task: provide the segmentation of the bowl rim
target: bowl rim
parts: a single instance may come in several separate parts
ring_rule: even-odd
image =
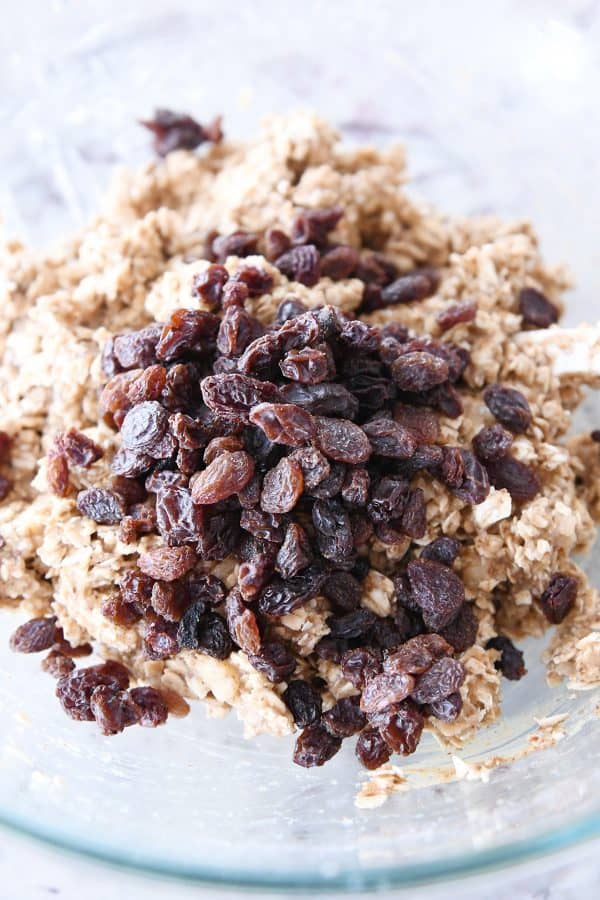
[[[292,873],[254,873],[186,863],[177,863],[152,855],[120,853],[111,847],[104,847],[44,828],[22,817],[11,815],[0,807],[0,826],[18,836],[32,839],[50,849],[63,851],[92,863],[99,863],[137,875],[163,878],[179,882],[217,888],[260,890],[268,892],[282,891],[317,890],[333,894],[420,886],[442,881],[479,875],[490,871],[507,869],[600,839],[600,809],[569,825],[547,831],[530,838],[505,844],[499,847],[466,853],[433,862],[350,870],[334,873],[324,873],[317,870],[304,874]]]

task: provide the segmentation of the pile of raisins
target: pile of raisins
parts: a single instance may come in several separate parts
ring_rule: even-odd
[[[450,446],[442,442],[439,415],[455,419],[462,414],[461,384],[470,356],[466,347],[428,335],[416,335],[398,323],[377,326],[351,319],[332,306],[308,308],[291,293],[279,306],[274,324],[265,326],[250,313],[250,301],[272,290],[274,280],[267,269],[245,263],[243,258],[261,251],[290,281],[312,287],[321,278],[358,278],[364,283],[362,312],[420,300],[436,293],[440,275],[430,268],[402,274],[382,255],[329,241],[343,211],[338,208],[302,211],[289,234],[277,229],[258,234],[210,235],[205,252],[211,264],[192,281],[197,308],[175,310],[167,322],[111,337],[101,356],[106,382],[100,397],[100,415],[120,436],[110,482],[78,492],[77,510],[101,526],[118,526],[121,540],[132,545],[149,533],[161,539],[143,552],[103,604],[101,612],[119,626],[139,629],[147,659],[164,661],[182,652],[201,652],[222,661],[238,649],[274,684],[283,684],[283,698],[300,732],[293,757],[302,766],[322,765],[338,751],[344,738],[359,734],[356,753],[366,768],[377,768],[393,753],[409,754],[415,751],[428,716],[449,722],[460,715],[464,667],[457,657],[476,641],[477,619],[453,564],[461,549],[458,540],[443,536],[421,548],[427,525],[426,497],[414,478],[434,481],[467,504],[482,503],[493,485],[508,489],[516,503],[528,502],[541,488],[537,473],[511,455],[513,435],[528,431],[534,418],[524,395],[507,385],[489,385],[481,397],[497,423],[484,427],[469,446]],[[59,678],[57,693],[66,712],[75,718],[96,721],[105,734],[117,733],[130,724],[154,725],[166,720],[167,704],[153,688],[129,689],[129,674],[116,662],[77,670],[57,635],[55,619],[28,622],[12,639],[15,650],[51,650],[44,666]],[[295,653],[275,628],[283,617],[319,595],[328,602],[328,633],[315,647],[313,679],[297,677]],[[362,604],[368,549],[373,540],[403,549],[396,573],[394,613],[380,617]],[[57,495],[69,495],[71,469],[91,466],[103,453],[90,439],[72,429],[57,437],[48,455],[48,481]],[[208,139],[193,121],[160,113],[152,124],[160,153]],[[560,621],[576,601],[573,580],[556,572],[539,603],[551,622]],[[318,659],[335,662],[357,693],[323,710],[324,681],[316,676]],[[438,318],[440,333],[476,317],[476,303],[464,300]],[[512,679],[526,671],[505,637],[489,645],[502,653],[498,665]],[[237,584],[230,590],[207,569],[229,556],[239,563]],[[552,318],[539,298],[525,294],[520,301],[527,323]],[[242,258],[233,274],[222,264],[232,255]]]

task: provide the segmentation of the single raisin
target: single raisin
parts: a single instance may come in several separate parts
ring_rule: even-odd
[[[578,582],[575,577],[556,572],[551,577],[548,585],[538,601],[548,621],[552,624],[560,624],[565,618],[574,606],[578,590]]]
[[[288,680],[294,672],[296,667],[296,659],[289,649],[283,643],[276,641],[263,642],[259,654],[249,654],[249,660],[253,667],[263,674],[273,683],[280,683]]]
[[[68,674],[75,669],[75,665],[74,660],[57,650],[51,650],[49,654],[42,660],[41,665],[42,670],[48,673],[53,677],[58,679]]]
[[[349,639],[358,638],[364,635],[376,621],[377,617],[372,611],[365,608],[359,608],[343,614],[331,616],[327,619],[327,624],[330,629],[330,637],[335,638]]]
[[[270,513],[286,513],[294,508],[304,489],[304,482],[302,469],[298,461],[291,457],[284,457],[275,467],[267,472],[264,478],[260,502],[263,510]]]
[[[281,394],[285,402],[294,403],[305,408],[314,415],[329,416],[336,416],[347,419],[352,419],[356,417],[359,406],[358,400],[344,385],[332,382],[311,385],[303,385],[299,383],[291,383],[283,385],[280,389]]]
[[[130,691],[130,697],[139,709],[138,725],[145,727],[156,727],[165,723],[168,717],[169,712],[169,708],[162,695],[159,691],[149,686],[136,687]]]
[[[55,616],[34,618],[19,626],[10,638],[10,648],[14,651],[22,653],[37,653],[50,648],[55,643],[57,630],[56,624],[57,620]]]
[[[155,109],[153,120],[143,120],[139,123],[154,133],[154,148],[158,155],[162,157],[175,150],[190,150],[194,149],[204,142],[209,141],[217,143],[222,139],[221,120],[219,116],[207,126],[203,126],[187,114],[179,113],[163,108]]]
[[[228,270],[223,265],[213,264],[204,271],[193,276],[191,292],[192,297],[204,302],[212,312],[219,307],[224,286],[227,282],[229,278]]]
[[[393,305],[423,300],[435,294],[439,285],[439,275],[434,269],[421,269],[401,276],[382,289],[382,299],[383,305]]]
[[[315,500],[312,512],[312,518],[316,533],[317,542],[321,553],[325,558],[335,562],[343,561],[351,557],[354,546],[354,541],[349,516],[341,503],[336,499]]]
[[[425,722],[424,716],[416,704],[407,699],[399,703],[394,704],[371,718],[372,723],[376,725],[389,748],[394,752],[409,755],[415,752],[421,737]]]
[[[316,723],[304,729],[299,736],[296,742],[293,758],[294,763],[306,768],[322,765],[334,756],[340,749],[342,741],[329,733],[323,725]]]
[[[478,619],[473,610],[473,606],[469,603],[465,603],[454,620],[440,630],[440,634],[449,642],[457,653],[462,653],[474,644],[476,639],[479,623]]]
[[[510,449],[514,440],[511,434],[500,425],[484,426],[474,437],[472,441],[473,448],[478,458],[485,463],[489,461],[498,459],[506,455]]]
[[[456,617],[465,600],[464,586],[459,577],[449,568],[437,562],[430,560],[417,559],[410,562],[407,568],[412,598],[420,608],[426,625],[433,630],[437,630],[446,626]]]
[[[358,697],[349,697],[338,700],[335,705],[323,714],[321,721],[329,733],[338,738],[346,738],[351,736],[362,730],[367,723],[366,717],[360,709]]]
[[[460,549],[460,543],[457,539],[445,536],[436,539],[422,549],[420,556],[421,559],[432,560],[449,567],[453,564],[459,553]]]
[[[432,703],[443,699],[458,690],[464,681],[466,673],[463,664],[458,660],[448,657],[443,657],[432,664],[430,668],[419,676],[416,681],[416,685],[411,695],[416,702],[422,704]]]
[[[428,710],[430,714],[441,721],[450,722],[456,720],[462,710],[463,702],[460,692],[457,691],[442,699],[434,702],[429,705]]]
[[[140,711],[128,691],[115,691],[113,687],[106,685],[100,685],[93,690],[90,700],[90,710],[102,733],[107,736],[122,732],[127,727],[138,723],[140,716]]]
[[[322,697],[306,680],[296,679],[290,681],[282,696],[285,703],[292,714],[295,724],[302,728],[313,724],[321,718],[322,710]]]
[[[323,586],[323,594],[330,602],[337,613],[344,613],[353,611],[359,607],[362,595],[362,588],[360,583],[351,573],[343,571],[335,571],[328,576]]]
[[[194,565],[196,561],[196,554],[190,546],[172,547],[162,547],[154,548],[140,555],[138,561],[139,569],[151,578],[157,580],[174,581],[186,574]]]
[[[400,355],[391,366],[391,373],[394,381],[400,390],[410,393],[420,393],[428,390],[448,380],[449,374],[448,364],[442,359],[430,353],[423,351],[414,351]]]
[[[533,416],[527,400],[520,391],[497,384],[491,384],[485,390],[483,396],[485,403],[494,417],[511,431],[515,433],[524,433],[531,424]]]
[[[374,770],[387,763],[391,755],[391,751],[378,728],[373,727],[369,727],[359,735],[356,746],[356,755],[363,766],[369,770]]]
[[[370,717],[385,710],[408,697],[415,688],[415,679],[409,674],[401,672],[378,674],[367,680],[363,689],[360,702],[360,709]]]
[[[365,432],[358,426],[346,419],[336,419],[319,416],[315,418],[317,433],[316,442],[318,447],[326,456],[337,461],[356,465],[366,462],[371,454],[371,446]]]
[[[507,636],[499,635],[489,640],[486,644],[486,649],[493,649],[500,652],[500,658],[494,662],[495,668],[500,671],[509,680],[520,680],[527,672],[524,662],[523,652],[519,650]]]
[[[520,291],[518,299],[518,305],[519,311],[523,318],[523,324],[543,329],[557,322],[559,317],[559,312],[556,306],[548,300],[545,295],[533,288],[525,288]]]
[[[268,228],[264,235],[265,251],[265,256],[268,260],[273,261],[280,257],[290,249],[291,245],[291,241],[287,234],[278,228]]]
[[[224,450],[201,472],[195,474],[190,483],[192,503],[203,505],[209,505],[221,501],[243,489],[253,476],[255,468],[253,458],[244,451],[229,452]]]
[[[451,656],[454,648],[438,634],[425,634],[416,636],[408,640],[395,652],[387,657],[384,663],[384,671],[390,673],[404,672],[414,675],[420,675],[432,666],[434,662],[445,656]]]
[[[508,490],[513,500],[520,502],[527,502],[533,499],[541,490],[541,483],[535,471],[529,466],[509,455],[506,455],[500,458],[486,462],[486,468],[490,481],[495,488]]]
[[[250,422],[263,430],[270,441],[294,447],[299,447],[310,441],[315,436],[315,423],[311,414],[301,407],[293,404],[283,404],[261,403],[254,407],[249,414]]]
[[[454,327],[458,324],[469,323],[475,321],[477,310],[477,305],[475,301],[467,299],[467,300],[459,302],[450,306],[436,316],[436,321],[441,331],[444,332]]]
[[[357,688],[362,689],[368,681],[381,672],[381,663],[378,657],[374,651],[364,647],[357,647],[359,648],[350,649],[343,653],[341,657],[340,663],[343,676]]]
[[[225,609],[229,633],[237,645],[246,653],[255,655],[260,652],[261,644],[261,637],[256,617],[252,611],[244,603],[239,589],[234,588],[228,595],[225,604]]]
[[[241,417],[247,422],[248,414],[252,408],[262,402],[279,402],[279,389],[270,382],[258,380],[245,375],[235,373],[209,376],[203,379],[201,383],[202,396],[207,406],[216,413],[227,416]]]
[[[277,554],[275,567],[284,579],[291,578],[307,567],[312,560],[313,555],[309,540],[304,529],[298,523],[292,523],[287,528],[284,540]]]

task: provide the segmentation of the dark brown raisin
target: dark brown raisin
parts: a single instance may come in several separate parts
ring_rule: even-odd
[[[325,558],[335,562],[340,562],[352,557],[354,541],[349,516],[341,503],[336,499],[315,500],[312,512],[312,518],[316,533],[317,542],[321,553]]]
[[[69,464],[82,467],[87,468],[103,456],[103,449],[89,437],[73,428],[72,428],[58,435],[55,440],[55,446],[58,452],[64,455],[67,459]]]
[[[102,615],[119,625],[125,627],[129,627],[139,621],[141,617],[141,612],[133,605],[125,602],[121,596],[117,594],[111,596],[104,600],[101,606]]]
[[[371,770],[376,769],[388,762],[391,755],[391,751],[378,728],[371,727],[366,729],[359,735],[356,746],[356,755],[361,763],[366,769]]]
[[[358,251],[354,248],[348,245],[341,244],[325,251],[321,257],[321,277],[328,277],[335,281],[345,279],[351,277],[355,271],[359,263],[360,257]]]
[[[263,590],[259,599],[259,609],[263,614],[278,617],[282,616],[297,609],[319,593],[326,576],[326,572],[323,566],[317,563],[313,563],[291,578],[284,580],[273,578],[269,585]]]
[[[422,549],[420,556],[421,559],[432,560],[450,567],[454,562],[458,555],[460,550],[460,543],[457,539],[445,536],[436,539]]]
[[[372,611],[365,608],[359,608],[341,615],[330,616],[327,620],[327,624],[330,629],[330,636],[335,639],[339,638],[346,639],[358,638],[364,635],[376,621],[377,617]]]
[[[311,414],[301,407],[293,404],[283,404],[261,403],[254,407],[249,414],[250,422],[263,430],[270,441],[294,447],[299,447],[312,440],[315,434],[315,423]]]
[[[426,529],[426,505],[424,493],[422,489],[418,488],[410,491],[402,513],[401,522],[401,528],[403,533],[414,539],[420,539],[425,535]]]
[[[379,481],[371,493],[371,499],[367,506],[368,516],[376,523],[386,523],[401,516],[408,497],[409,490],[408,484],[404,479],[384,476]]]
[[[41,661],[41,669],[57,679],[69,674],[75,667],[74,660],[57,650],[51,650],[49,654]]]
[[[154,323],[137,331],[116,335],[113,340],[112,351],[120,368],[127,370],[140,368],[144,369],[156,363],[156,346],[160,337],[162,328],[160,324]]]
[[[213,239],[211,248],[213,255],[219,263],[224,263],[229,256],[245,257],[252,255],[258,252],[258,235],[254,233],[240,230],[227,235],[218,236]]]
[[[488,472],[477,459],[471,451],[461,448],[459,452],[463,469],[461,484],[450,484],[446,482],[453,494],[465,503],[476,504],[482,503],[488,496],[490,488]],[[443,453],[442,462],[447,458]],[[438,469],[432,469],[436,475]]]
[[[397,276],[397,268],[393,263],[380,253],[369,251],[362,254],[355,274],[357,278],[369,284],[376,284],[380,286],[386,285],[393,281]]]
[[[350,649],[343,653],[340,662],[343,676],[357,688],[362,689],[368,681],[381,672],[381,663],[375,652],[364,647]]]
[[[221,301],[222,309],[225,311],[230,308],[243,308],[249,295],[249,290],[247,285],[240,281],[231,280],[224,286]],[[216,374],[216,367],[217,363],[224,363],[223,359],[217,359],[214,364],[213,368]]]
[[[436,316],[436,321],[441,331],[445,332],[458,324],[469,323],[475,321],[477,310],[477,305],[475,301],[469,299],[457,303],[450,306]]]
[[[136,687],[130,691],[130,697],[139,709],[138,725],[145,727],[156,727],[165,723],[168,717],[169,712],[169,708],[162,695],[158,690],[148,686]]]
[[[318,282],[320,275],[320,255],[316,247],[310,244],[293,247],[275,260],[275,266],[291,281],[295,281],[310,287],[314,286]]]
[[[100,665],[77,669],[60,678],[56,687],[56,694],[59,699],[64,710],[71,718],[82,721],[94,721],[94,716],[90,705],[93,691],[101,685],[107,686],[111,691],[116,692],[127,689],[129,685],[129,675],[124,666],[113,661],[109,661]]]
[[[291,578],[308,566],[312,560],[313,554],[307,535],[303,528],[298,523],[292,523],[287,528],[284,540],[277,554],[275,567],[284,579]]]
[[[454,620],[448,625],[441,629],[440,633],[452,646],[457,653],[462,653],[474,644],[477,636],[479,622],[477,617],[473,610],[473,606],[469,603],[465,603]]]
[[[314,415],[331,416],[337,416],[347,419],[352,419],[357,415],[359,404],[357,398],[353,396],[347,388],[340,384],[327,382],[315,385],[302,385],[298,383],[291,383],[283,385],[280,390],[285,402],[295,403],[305,408]]]
[[[220,322],[219,318],[212,313],[182,308],[171,313],[169,320],[163,327],[160,338],[156,347],[156,355],[159,361],[168,362],[174,361],[191,351],[198,352],[205,352],[213,348]]]
[[[384,673],[378,674],[367,680],[363,689],[360,702],[360,709],[370,716],[384,711],[393,705],[407,698],[415,688],[415,679],[409,674],[402,672],[395,673]]]
[[[423,300],[435,294],[439,285],[439,275],[434,269],[422,269],[401,276],[382,289],[382,300],[384,306]]]
[[[273,261],[280,257],[290,249],[291,245],[291,241],[287,234],[278,228],[268,228],[264,235],[265,251],[265,255],[268,260]]]
[[[111,470],[117,477],[136,478],[148,471],[154,462],[153,458],[148,454],[124,448],[120,448],[113,457],[111,464]]]
[[[228,595],[225,604],[225,609],[229,633],[237,645],[246,653],[256,655],[260,652],[261,644],[261,637],[255,614],[244,603],[239,589],[234,588]]]
[[[241,563],[238,572],[238,586],[243,598],[245,602],[249,602],[255,599],[271,578],[274,570],[274,566],[272,554],[261,553],[257,553],[250,559]]]
[[[499,422],[515,433],[524,433],[531,424],[533,416],[527,400],[520,391],[497,384],[491,384],[485,390],[483,396],[484,400],[490,411]]]
[[[234,281],[245,284],[248,289],[249,296],[255,298],[261,296],[271,290],[274,283],[272,275],[264,269],[248,265],[244,265],[239,268],[233,277]]]
[[[294,763],[306,768],[320,766],[332,758],[339,750],[342,743],[341,739],[335,737],[328,732],[323,725],[317,723],[304,729],[296,741],[293,758]]]
[[[192,503],[203,505],[213,504],[223,500],[243,489],[253,476],[255,467],[252,457],[244,451],[229,452],[223,451],[201,472],[195,474],[190,482]]]
[[[91,488],[79,492],[77,499],[77,507],[80,513],[99,524],[108,525],[116,524],[122,520],[126,510],[125,503],[121,495],[109,490]]]
[[[146,657],[152,660],[164,660],[172,657],[176,655],[178,651],[177,636],[177,626],[174,622],[169,622],[159,617],[158,620],[150,623],[143,626],[143,650]]]
[[[456,617],[465,600],[464,586],[459,577],[449,568],[439,563],[429,560],[418,559],[410,562],[407,568],[407,572],[410,583],[412,599],[417,603],[421,610],[425,624],[430,628],[434,630],[445,627]]]
[[[355,468],[348,471],[345,477],[341,492],[342,498],[349,506],[362,507],[367,504],[369,496],[370,478],[368,471],[362,468]]]
[[[207,126],[203,126],[187,114],[179,113],[163,108],[155,109],[153,120],[143,120],[139,123],[154,133],[154,148],[158,155],[163,157],[175,150],[193,150],[205,141],[218,142],[222,139],[221,118],[217,118]]]
[[[493,649],[500,652],[500,658],[494,662],[495,668],[500,671],[509,680],[520,680],[527,672],[524,662],[523,653],[513,643],[509,638],[503,635],[499,635],[489,640],[486,644],[486,649]]]
[[[427,634],[416,636],[407,641],[395,652],[387,657],[384,663],[384,671],[390,673],[404,672],[415,675],[420,675],[430,668],[433,663],[442,657],[452,655],[453,647],[438,634]]]
[[[556,571],[551,577],[548,585],[538,601],[548,621],[552,624],[560,624],[574,607],[578,590],[578,582],[576,578]]]
[[[320,450],[330,458],[340,462],[356,465],[366,462],[371,454],[371,446],[365,432],[358,426],[346,419],[336,419],[319,416],[315,419],[317,431],[316,443]]]
[[[127,572],[123,575],[119,584],[119,591],[124,602],[133,606],[141,614],[145,612],[150,608],[153,583],[152,578],[139,570],[132,570]]]
[[[259,509],[251,509],[242,511],[240,519],[240,524],[242,528],[249,532],[257,538],[274,543],[282,543],[285,536],[286,521],[283,517],[278,515],[269,513]]]
[[[156,581],[153,586],[151,598],[151,603],[152,607],[157,614],[169,622],[178,622],[189,604],[189,600],[181,584],[172,582]]]
[[[396,422],[410,432],[419,445],[435,443],[438,439],[440,431],[439,421],[433,411],[423,407],[415,407],[397,403],[394,407],[394,418]]]
[[[313,724],[321,718],[322,710],[322,696],[307,681],[300,679],[290,681],[282,696],[285,703],[292,714],[295,724],[302,728]]]
[[[202,396],[207,406],[216,413],[228,416],[238,416],[247,421],[248,415],[252,408],[262,402],[278,402],[280,398],[278,388],[272,383],[255,379],[245,375],[236,373],[210,376],[204,378],[201,384]]]
[[[323,586],[323,594],[330,602],[337,613],[343,613],[355,610],[359,607],[362,594],[362,588],[360,583],[353,575],[348,572],[342,571],[335,571],[329,575]]]
[[[541,490],[541,483],[535,471],[529,466],[509,455],[505,455],[499,459],[487,461],[486,468],[490,481],[496,489],[507,489],[514,501],[521,502],[527,502],[533,499]]]
[[[335,375],[335,365],[331,353],[326,349],[307,347],[301,349],[292,349],[280,363],[281,373],[288,379],[305,384],[315,384],[332,379]]]
[[[193,276],[191,292],[192,297],[204,302],[212,312],[219,307],[224,285],[228,282],[229,276],[227,269],[223,266],[218,264],[212,264],[204,271]]]
[[[90,710],[102,733],[107,736],[118,734],[127,727],[136,724],[140,717],[140,710],[128,691],[115,691],[113,687],[106,685],[100,685],[93,690],[90,700]]]
[[[288,680],[294,672],[296,667],[296,660],[290,650],[283,643],[276,641],[269,641],[262,644],[259,654],[255,655],[250,654],[248,658],[253,667],[263,674],[273,683],[280,683]]]
[[[56,639],[56,616],[34,618],[19,626],[10,638],[10,648],[14,651],[22,653],[36,653],[51,648]]]
[[[437,701],[429,705],[428,710],[430,714],[441,721],[450,722],[456,720],[462,710],[463,703],[461,695],[458,691],[451,694],[447,697]]]
[[[138,563],[140,570],[151,578],[157,580],[174,581],[186,574],[194,565],[196,561],[196,554],[190,546],[174,547],[162,547],[152,548],[139,556]]]
[[[279,304],[275,317],[275,325],[282,325],[287,321],[307,312],[307,308],[305,304],[295,296],[290,295]]]
[[[391,366],[391,373],[394,381],[400,390],[412,393],[420,393],[428,390],[448,380],[449,374],[448,364],[444,360],[425,351],[413,351],[399,356]]]
[[[304,485],[306,490],[311,490],[321,483],[330,475],[331,469],[329,462],[326,458],[320,451],[313,447],[307,447],[293,453],[293,458],[298,461],[302,469],[304,480]]]
[[[458,660],[448,657],[443,657],[432,664],[430,668],[418,677],[415,688],[412,692],[412,697],[417,703],[424,704],[432,703],[443,699],[458,690],[464,681],[466,675],[463,664]]]
[[[328,240],[329,232],[335,228],[344,213],[342,207],[335,206],[330,208],[306,209],[295,217],[292,227],[292,241],[295,245],[314,244],[322,247]]]
[[[166,486],[157,493],[156,504],[156,521],[159,532],[168,544],[173,546],[188,543],[195,543],[198,539],[204,524],[204,515],[201,507],[194,504],[189,490],[184,487]]]
[[[378,727],[383,738],[390,749],[403,755],[409,755],[415,752],[421,737],[425,722],[424,716],[416,704],[408,698],[402,702],[393,705],[372,718],[373,723]]]
[[[500,425],[484,426],[474,437],[472,442],[475,453],[479,459],[485,463],[490,460],[494,460],[506,455],[510,449],[514,440],[511,434]]]
[[[292,510],[298,501],[304,488],[304,482],[302,469],[298,461],[290,457],[284,457],[274,468],[269,470],[264,477],[260,503],[263,510],[270,513],[286,513]]]
[[[413,455],[416,449],[417,443],[412,432],[392,419],[381,417],[364,423],[362,427],[371,445],[373,452],[378,455],[392,458],[407,459]]]
[[[235,452],[244,449],[244,443],[242,439],[239,435],[226,435],[211,439],[205,448],[203,454],[203,461],[208,466],[221,452],[226,451]]]
[[[533,288],[525,288],[519,293],[518,304],[519,311],[523,318],[523,324],[543,329],[557,322],[559,317],[559,312],[556,306],[548,300],[545,295]]]
[[[217,348],[220,353],[226,356],[236,357],[241,355],[252,342],[262,335],[263,329],[260,323],[244,309],[236,306],[230,306],[225,311],[219,329],[217,337]]]
[[[344,349],[353,353],[366,354],[374,352],[379,346],[380,340],[380,334],[379,329],[359,320],[350,320],[343,323],[338,336],[338,340]]]
[[[339,699],[334,706],[323,714],[321,721],[329,733],[338,738],[346,738],[351,736],[362,730],[367,723],[366,717],[360,709],[358,696]]]

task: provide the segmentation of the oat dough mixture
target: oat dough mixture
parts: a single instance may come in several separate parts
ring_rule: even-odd
[[[403,148],[345,147],[332,127],[309,113],[268,119],[248,144],[222,138],[217,127],[204,130],[202,148],[173,119],[153,123],[163,158],[116,177],[102,213],[81,234],[43,255],[10,240],[1,248],[0,485],[0,601],[37,619],[14,637],[14,649],[50,651],[42,666],[58,678],[59,699],[72,718],[96,720],[106,734],[133,723],[159,724],[179,697],[203,701],[210,716],[235,710],[249,735],[299,733],[294,759],[302,765],[321,764],[338,750],[342,739],[358,733],[357,755],[369,769],[415,749],[423,727],[454,749],[500,715],[503,676],[516,679],[526,672],[517,642],[555,625],[547,660],[548,679],[582,690],[600,683],[600,606],[597,594],[571,556],[590,549],[600,512],[598,435],[566,436],[584,388],[600,382],[594,328],[563,329],[556,325],[568,280],[562,269],[545,264],[529,223],[447,217],[408,197]],[[88,677],[84,653],[89,642],[102,657],[121,663]]]

